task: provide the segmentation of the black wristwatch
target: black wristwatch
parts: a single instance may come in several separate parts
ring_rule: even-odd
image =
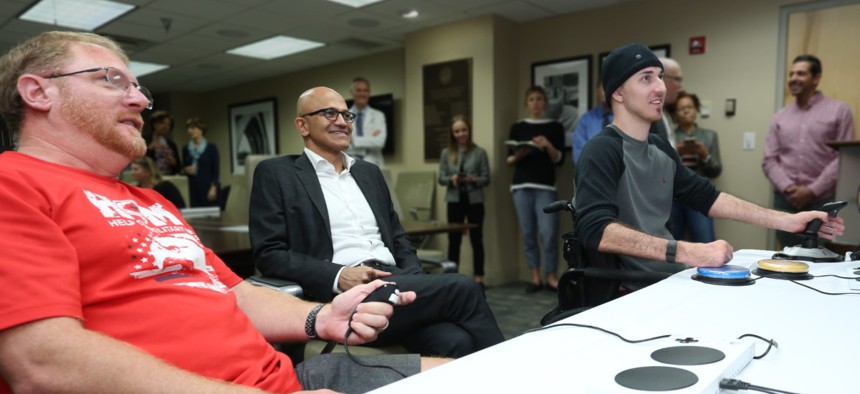
[[[305,332],[308,337],[312,339],[317,338],[318,336],[315,325],[318,312],[323,308],[324,304],[318,304],[312,309],[306,319],[305,326]]]
[[[666,249],[666,261],[670,263],[676,263],[676,261],[677,241],[673,239],[672,239],[668,241]]]

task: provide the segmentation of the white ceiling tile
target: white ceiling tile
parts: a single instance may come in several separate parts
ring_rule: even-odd
[[[222,20],[247,8],[241,5],[217,0],[158,0],[148,5],[148,8],[177,13],[213,21]]]
[[[259,9],[253,9],[236,14],[230,18],[230,23],[237,26],[246,27],[251,27],[265,30],[276,31],[284,31],[290,29],[297,28],[309,24],[308,20],[304,20],[299,18],[288,17],[275,13]]]
[[[508,2],[498,3],[472,9],[465,13],[476,16],[487,15],[498,15],[517,22],[523,22],[553,16],[551,12],[527,2],[523,1],[512,1]]]
[[[207,20],[187,15],[146,8],[142,8],[133,11],[105,26],[117,25],[120,29],[127,23],[154,28],[159,30],[169,37],[173,37],[191,32],[203,26],[212,22]],[[170,19],[170,24],[169,28],[165,28],[163,19]]]
[[[211,53],[211,51],[197,48],[188,47],[172,44],[156,45],[143,51],[137,53],[132,57],[136,60],[155,62],[161,62],[164,64],[177,65],[186,63],[198,59]]]

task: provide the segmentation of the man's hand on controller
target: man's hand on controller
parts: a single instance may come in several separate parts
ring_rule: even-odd
[[[793,214],[786,213],[779,218],[780,220],[774,228],[793,233],[802,233],[805,229],[813,220],[818,219],[822,220],[823,224],[819,229],[818,236],[827,239],[832,239],[834,236],[843,235],[845,228],[844,220],[840,217],[836,216],[829,216],[826,212],[818,211],[804,211]],[[784,245],[788,247],[794,245]]]
[[[379,333],[387,327],[389,318],[393,313],[393,306],[383,302],[361,302],[372,292],[386,283],[381,280],[376,280],[370,283],[359,285],[335,297],[331,304],[323,308],[317,316],[317,331],[321,338],[342,342],[349,325],[350,316],[356,311],[352,319],[352,332],[348,339],[349,345],[371,342],[376,339]],[[398,305],[406,305],[416,300],[416,294],[411,291],[406,292],[400,292]]]

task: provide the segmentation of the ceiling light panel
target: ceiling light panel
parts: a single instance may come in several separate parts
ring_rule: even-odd
[[[325,44],[318,42],[280,35],[253,43],[225,51],[230,54],[249,57],[267,60],[301,52],[324,46]]]
[[[19,19],[40,23],[65,27],[88,31],[92,31],[134,9],[136,6],[104,0],[41,0],[22,14]]]
[[[136,61],[130,61],[128,66],[132,74],[138,78],[139,78],[145,75],[150,74],[169,68],[169,65]]]
[[[358,8],[377,3],[384,1],[385,0],[328,0],[328,1],[348,6],[355,8]]]

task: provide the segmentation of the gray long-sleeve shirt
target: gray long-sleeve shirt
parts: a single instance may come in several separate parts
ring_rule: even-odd
[[[612,222],[617,221],[651,235],[671,240],[671,235],[666,225],[670,215],[673,199],[707,215],[720,193],[707,179],[697,175],[682,165],[676,152],[663,137],[649,133],[647,141],[639,141],[623,133],[613,125],[609,125],[586,145],[579,160],[575,180],[576,233],[584,248],[591,251],[597,250],[606,226]],[[628,256],[619,256],[624,268],[651,271],[677,272],[683,269],[683,265]]]

